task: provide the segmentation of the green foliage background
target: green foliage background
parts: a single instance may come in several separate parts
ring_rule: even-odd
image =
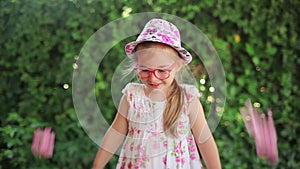
[[[179,1],[155,0],[141,1],[128,1],[114,0],[110,1],[92,0],[85,1],[77,0],[43,0],[39,1],[25,0],[0,0],[0,7],[0,58],[0,121],[1,125],[0,156],[0,169],[14,168],[25,169],[51,169],[69,168],[78,169],[91,168],[98,146],[92,142],[82,129],[78,121],[72,102],[72,75],[76,58],[84,44],[93,33],[106,24],[121,17],[131,9],[131,13],[148,12],[159,12],[171,14],[186,19],[197,26],[206,34],[218,51],[225,69],[227,84],[227,102],[220,124],[214,133],[220,152],[222,163],[224,169],[273,168],[300,168],[299,146],[300,118],[298,114],[300,110],[299,74],[300,70],[299,19],[300,0],[264,0],[260,1],[240,0],[209,0],[200,2],[187,0]],[[263,159],[257,159],[253,139],[249,137],[239,113],[239,109],[248,97],[254,102],[258,102],[263,110],[270,106],[273,111],[278,137],[278,144],[280,161],[277,166],[270,165]],[[107,65],[117,65],[122,61],[124,54],[123,50],[124,44],[120,42],[111,53],[117,58],[105,58],[100,66],[101,71],[97,72],[96,95],[104,99],[99,100],[99,106],[109,122],[113,119],[115,111],[110,92],[110,83],[114,68]],[[53,159],[38,159],[32,155],[30,149],[33,132],[37,127],[51,126],[57,135]],[[113,168],[116,164],[117,157],[114,157],[106,167]],[[197,60],[190,65],[195,68],[193,72],[198,72]],[[209,106],[205,96],[202,101],[205,107]]]

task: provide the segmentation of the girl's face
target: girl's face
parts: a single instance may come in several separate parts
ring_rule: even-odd
[[[148,93],[155,89],[159,89],[166,94],[170,88],[172,82],[173,82],[175,74],[180,68],[180,58],[177,52],[172,48],[162,44],[157,43],[152,45],[149,47],[138,46],[136,53],[136,69],[137,73],[141,80],[146,86],[146,93]]]

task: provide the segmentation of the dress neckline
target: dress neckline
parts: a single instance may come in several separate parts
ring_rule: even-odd
[[[153,103],[166,103],[166,100],[161,101],[157,101],[153,100],[146,95],[146,91],[145,90],[146,88],[145,84],[141,84],[141,92],[143,97]]]

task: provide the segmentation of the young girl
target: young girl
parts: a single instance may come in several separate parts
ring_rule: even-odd
[[[133,61],[133,68],[142,83],[130,83],[125,86],[116,117],[106,135],[95,159],[93,169],[103,169],[107,163],[125,138],[118,161],[117,168],[122,169],[132,168],[137,169],[198,169],[203,168],[201,162],[199,151],[208,169],[217,169],[221,168],[219,154],[213,137],[208,126],[204,115],[202,106],[199,100],[200,94],[195,86],[186,84],[180,84],[177,77],[184,66],[190,62],[192,58],[190,53],[181,46],[180,34],[176,26],[166,20],[158,19],[151,19],[145,26],[137,40],[126,45],[125,50],[127,54]]]

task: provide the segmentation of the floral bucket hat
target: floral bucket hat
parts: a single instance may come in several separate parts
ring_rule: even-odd
[[[138,37],[137,40],[129,43],[125,46],[125,51],[128,57],[133,58],[133,55],[135,47],[142,42],[148,41],[161,43],[166,44],[172,47],[176,50],[177,50],[180,55],[185,62],[185,64],[187,64],[191,62],[192,58],[191,54],[185,49],[181,46],[181,42],[180,33],[177,27],[173,24],[165,20],[161,19],[151,19],[145,26],[144,28]]]

